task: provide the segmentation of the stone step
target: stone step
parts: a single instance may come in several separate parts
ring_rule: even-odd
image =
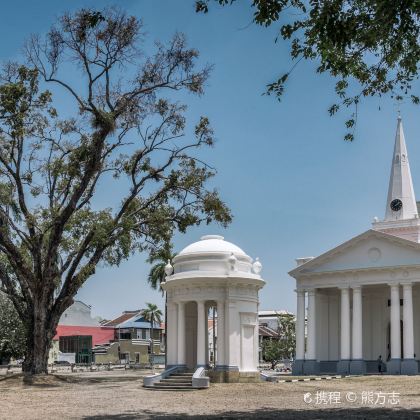
[[[192,383],[192,380],[188,378],[184,378],[180,377],[182,378],[169,378],[163,379],[159,382],[168,383],[178,382],[187,383]]]
[[[176,372],[178,373],[173,373],[170,375],[168,376],[184,376],[190,378],[192,378],[193,374],[194,373],[180,373]]]
[[[192,380],[192,376],[183,376],[175,375],[171,375],[166,378],[167,380],[168,378],[175,379],[179,379]]]
[[[192,386],[192,382],[177,382],[173,381],[175,382],[159,382],[158,385],[163,386]]]
[[[173,392],[182,391],[194,391],[197,389],[190,387],[186,387],[182,386],[176,387],[162,387],[158,385],[154,385],[156,386],[146,388],[146,389],[156,391],[175,391]]]

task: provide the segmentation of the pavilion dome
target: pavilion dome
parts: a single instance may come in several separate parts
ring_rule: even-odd
[[[166,278],[170,280],[186,276],[191,277],[200,276],[198,277],[229,276],[244,275],[259,276],[262,267],[258,257],[255,261],[240,248],[231,242],[225,241],[223,236],[215,235],[204,235],[200,240],[189,245],[176,255],[168,264],[165,268]]]
[[[224,240],[224,237],[219,235],[205,235],[198,241],[191,244],[186,247],[178,254],[179,256],[183,255],[203,253],[224,253],[233,254],[237,256],[246,256],[245,252],[240,248],[232,243]]]

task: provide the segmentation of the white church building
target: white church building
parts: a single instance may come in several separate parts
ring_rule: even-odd
[[[289,273],[296,281],[297,306],[296,343],[296,358],[293,369],[295,374],[340,373],[360,374],[379,372],[379,355],[386,366],[386,374],[417,374],[420,357],[420,220],[413,187],[401,118],[398,121],[385,215],[383,220],[375,219],[371,229],[315,258],[297,258],[298,266]],[[305,319],[307,319],[307,336],[305,332]]]

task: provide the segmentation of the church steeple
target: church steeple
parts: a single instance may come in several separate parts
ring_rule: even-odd
[[[403,128],[401,116],[398,116],[398,120],[392,164],[389,185],[385,216],[385,221],[414,219],[418,217],[417,206],[413,186],[408,157]]]

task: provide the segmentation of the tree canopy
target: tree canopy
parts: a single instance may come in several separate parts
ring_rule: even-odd
[[[257,25],[264,26],[278,25],[278,35],[275,41],[281,40],[290,42],[290,55],[294,62],[292,68],[279,70],[279,77],[267,85],[267,93],[276,95],[280,99],[284,91],[286,83],[296,65],[302,60],[316,60],[318,73],[328,73],[336,79],[335,90],[339,100],[328,109],[332,116],[343,107],[351,109],[351,117],[345,122],[348,129],[345,139],[351,141],[354,137],[354,129],[357,119],[357,106],[364,97],[391,95],[396,101],[408,97],[415,103],[419,104],[419,95],[412,91],[413,83],[418,79],[420,55],[420,3],[416,1],[386,0],[252,0],[253,20]],[[225,6],[233,4],[237,0],[197,0],[196,11],[207,13],[212,2]]]
[[[200,96],[210,72],[210,67],[197,68],[198,51],[188,47],[184,35],[176,34],[167,44],[157,43],[153,55],[142,49],[144,34],[139,20],[119,9],[112,8],[102,10],[84,9],[63,15],[45,36],[34,35],[25,43],[26,63],[6,63],[0,76],[0,290],[7,294],[28,331],[24,371],[30,373],[46,373],[48,350],[59,319],[64,310],[71,305],[78,290],[94,274],[98,264],[117,265],[135,252],[155,253],[168,245],[175,231],[185,232],[188,227],[214,221],[226,226],[231,220],[230,211],[220,198],[217,191],[206,189],[206,182],[215,175],[215,170],[200,158],[199,150],[213,145],[213,131],[207,118],[203,115],[191,128],[185,118],[186,106],[178,101],[177,93],[182,90]],[[68,106],[63,114],[53,94],[59,88]],[[98,199],[98,189],[113,186]]]
[[[12,358],[16,359],[20,359],[24,356],[25,342],[25,328],[16,311],[11,302],[4,293],[0,293],[0,364],[7,362]]]

